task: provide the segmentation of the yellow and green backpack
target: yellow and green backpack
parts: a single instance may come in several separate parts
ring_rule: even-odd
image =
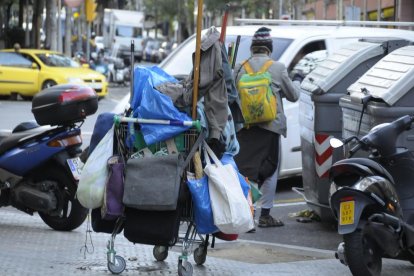
[[[237,86],[241,102],[242,112],[246,125],[268,122],[276,119],[277,113],[277,99],[271,88],[272,79],[268,69],[272,64],[273,60],[268,60],[257,73],[253,71],[248,61],[244,62],[243,66],[246,72],[246,73],[241,76]]]

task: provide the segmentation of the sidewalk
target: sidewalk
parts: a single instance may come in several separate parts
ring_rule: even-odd
[[[87,231],[86,223],[75,231],[66,233],[54,231],[47,227],[36,214],[32,217],[11,208],[1,208],[0,213],[0,260],[2,264],[2,270],[1,275],[15,276],[38,275],[113,275],[107,270],[106,251],[106,244],[111,235],[91,232],[87,240],[87,253],[84,248]],[[324,250],[240,240],[235,242],[223,242],[216,240],[216,245],[214,249],[209,248],[206,263],[202,266],[197,266],[191,255],[189,259],[194,269],[193,275],[260,275],[305,275],[332,276],[351,275],[347,267],[340,264],[333,256],[333,252]],[[120,233],[115,240],[115,249],[118,255],[124,257],[127,263],[127,269],[120,275],[177,275],[177,267],[180,248],[175,246],[170,250],[167,259],[163,262],[156,262],[152,254],[153,246],[141,245],[134,245],[128,241]],[[414,275],[414,266],[407,262],[384,260],[383,275]]]

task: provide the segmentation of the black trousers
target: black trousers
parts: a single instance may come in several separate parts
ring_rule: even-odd
[[[279,144],[279,134],[257,127],[251,127],[249,128],[240,130],[237,134],[237,138],[240,145],[240,151],[235,157],[236,163],[241,174],[256,182],[260,185],[265,179],[273,174],[277,167],[279,162],[278,158]]]

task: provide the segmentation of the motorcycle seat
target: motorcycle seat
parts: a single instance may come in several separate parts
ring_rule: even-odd
[[[395,183],[392,176],[383,166],[376,162],[370,159],[366,158],[350,158],[348,159],[344,159],[337,162],[336,161],[336,165],[344,164],[342,165],[351,164],[357,164],[370,168],[373,172],[378,174],[388,179],[391,183]]]
[[[50,127],[35,127],[37,128],[33,128],[26,130],[14,132],[0,141],[0,155],[3,154],[10,149],[11,149],[16,146],[20,143],[28,140],[41,134],[45,132],[45,129],[50,129]]]

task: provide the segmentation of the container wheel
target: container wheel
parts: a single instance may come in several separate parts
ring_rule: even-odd
[[[381,252],[378,246],[375,242],[369,235],[365,234],[360,230],[356,230],[355,232],[348,234],[344,235],[345,255],[348,262],[349,267],[353,275],[358,276],[376,276],[381,274],[382,263]]]
[[[195,249],[194,251],[194,255],[193,255],[195,263],[198,265],[203,265],[205,263],[207,254],[207,248],[205,248],[202,244],[201,246]]]
[[[115,255],[115,258],[114,263],[108,262],[107,266],[108,266],[109,271],[113,274],[118,274],[122,273],[125,269],[126,267],[126,263],[123,257],[119,256],[120,255]]]
[[[178,275],[181,276],[192,276],[193,272],[193,268],[191,264],[192,263],[190,263],[186,261],[183,265],[183,260],[181,259],[179,259],[178,268]]]
[[[168,247],[164,246],[155,245],[153,249],[153,254],[154,258],[158,261],[163,261],[167,258],[168,254]]]

